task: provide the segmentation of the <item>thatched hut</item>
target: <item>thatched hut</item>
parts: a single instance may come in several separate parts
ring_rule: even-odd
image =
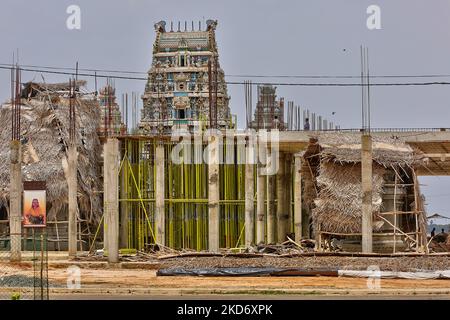
[[[305,163],[309,166],[310,176],[315,188],[314,192],[305,192],[306,201],[311,209],[313,225],[317,237],[319,236],[360,239],[362,220],[361,148],[361,138],[356,135],[350,135],[343,133],[329,133],[312,137],[308,148],[304,154]],[[373,138],[373,150],[372,203],[374,240],[381,239],[385,247],[387,236],[391,236],[394,242],[393,246],[399,248],[415,247],[417,250],[423,243],[423,238],[426,234],[425,215],[421,201],[421,197],[414,169],[427,164],[424,155],[398,139],[377,136]]]
[[[22,169],[24,181],[46,181],[48,217],[49,227],[49,241],[54,240],[57,244],[56,248],[63,250],[67,245],[67,223],[68,210],[67,183],[66,177],[67,171],[67,160],[69,104],[68,91],[69,86],[65,84],[54,85],[34,84],[26,84],[22,92],[21,121],[21,131],[23,160]],[[76,122],[78,161],[78,198],[79,214],[78,218],[85,243],[89,233],[100,220],[102,207],[100,194],[101,184],[99,177],[101,173],[101,146],[97,133],[100,119],[98,102],[91,96],[86,96],[76,99]],[[9,159],[10,155],[9,142],[11,138],[11,103],[1,105],[0,113],[0,171],[0,220],[7,220],[9,209]]]

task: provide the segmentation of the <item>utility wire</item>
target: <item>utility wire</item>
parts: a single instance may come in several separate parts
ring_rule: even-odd
[[[317,86],[322,87],[326,86],[345,87],[351,87],[368,86],[368,84],[356,83],[298,83],[276,82],[252,82],[252,85],[265,85],[288,86]],[[414,82],[392,83],[370,83],[370,86],[420,86],[443,85],[450,85],[450,82],[440,81],[436,81],[432,82]],[[146,81],[149,79],[146,77],[137,77],[114,75],[101,74],[83,73],[78,72],[78,76],[91,77],[104,78],[128,80],[133,80]],[[69,75],[74,76],[76,72],[60,71],[52,71],[39,69],[21,68],[22,71],[31,72],[36,72],[50,74]],[[244,85],[246,82],[232,81],[225,81],[226,84],[233,85]],[[11,70],[11,67],[7,66],[1,66],[0,64],[0,69],[4,69]]]
[[[311,79],[360,79],[360,74],[359,76],[353,75],[239,75],[227,74],[226,77],[233,77],[256,78],[290,78]],[[370,78],[439,78],[450,77],[450,74],[426,74],[422,75],[371,75]]]
[[[130,71],[120,70],[96,69],[78,68],[78,70],[82,71],[95,72],[105,72],[112,73],[131,74],[148,74],[145,72]],[[21,67],[30,68],[36,68],[54,70],[76,71],[76,68],[70,67],[54,67],[48,66],[28,65],[20,65]],[[11,67],[11,64],[6,64],[0,63],[0,66],[7,66]]]
[[[360,75],[263,75],[241,74],[226,74],[225,76],[229,77],[244,78],[288,78],[311,79],[360,79]],[[371,75],[370,78],[443,78],[450,77],[450,74],[419,74],[415,75]],[[145,72],[121,70],[101,69],[79,68],[80,71],[95,72],[115,73],[122,74],[140,74],[145,75],[149,73]],[[29,68],[36,68],[54,70],[76,71],[76,68],[70,67],[54,67],[50,66],[28,65],[22,65],[22,67]],[[0,66],[4,66],[11,67],[11,64],[0,63]]]

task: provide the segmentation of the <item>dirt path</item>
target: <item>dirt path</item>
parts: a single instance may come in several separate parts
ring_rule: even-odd
[[[268,290],[275,289],[331,289],[367,289],[367,279],[338,277],[157,277],[155,271],[149,270],[90,270],[82,269],[81,279],[82,285],[93,286],[156,288],[211,289],[223,289],[229,290],[246,288],[247,289],[264,289]],[[429,289],[433,288],[438,289],[448,289],[450,293],[450,280],[420,280],[398,279],[382,279],[380,283],[381,287],[387,289],[397,289],[418,288]],[[49,272],[49,278],[58,282],[65,282],[67,278],[67,274],[58,270],[53,270]]]
[[[450,297],[450,280],[438,279],[434,280],[380,279],[380,290],[370,290],[368,286],[368,279],[362,278],[330,277],[319,276],[307,277],[204,277],[176,276],[170,277],[156,276],[156,270],[141,269],[103,268],[93,265],[94,267],[80,269],[81,275],[81,290],[71,291],[66,289],[68,274],[67,268],[50,266],[48,273],[50,285],[61,287],[58,292],[64,294],[92,294],[92,290],[96,290],[102,294],[127,294],[127,292],[138,294],[167,294],[175,295],[190,294],[303,294],[326,294],[332,292],[336,294],[400,294],[404,295],[425,294],[437,294]],[[30,265],[13,265],[6,263],[0,263],[0,268],[4,275],[34,276]],[[236,258],[201,258],[197,258],[195,263],[202,265],[236,266]],[[189,265],[190,259],[181,259],[177,258],[163,262],[165,267],[184,265]],[[371,265],[376,261],[349,260],[353,257],[340,262],[362,269],[369,261]],[[434,260],[433,266],[445,267],[449,262],[449,258]],[[410,260],[412,266],[427,266],[430,261],[424,260]],[[317,266],[318,258],[310,257],[309,261],[302,260],[302,265]],[[387,266],[399,266],[399,260],[393,265],[392,260],[384,261],[377,260]],[[332,260],[320,258],[322,267],[325,260],[328,265],[333,266]],[[248,259],[239,259],[247,262],[253,262]],[[299,263],[294,258],[291,263]]]
[[[367,289],[367,279],[363,278],[331,277],[188,277],[182,277],[178,276],[170,277],[166,277],[156,276],[156,270],[144,270],[136,269],[132,270],[122,269],[80,269],[81,273],[81,282],[82,286],[94,287],[99,287],[144,288],[155,288],[228,289],[246,288],[251,289],[303,289],[307,288],[362,289]],[[387,279],[381,279],[380,283],[382,288],[398,289],[430,288],[450,290],[450,280],[441,279],[431,280]],[[68,276],[67,269],[55,268],[49,268],[49,280],[51,283],[66,284]],[[11,269],[8,274],[17,274],[29,276],[34,275],[30,268],[19,268]]]

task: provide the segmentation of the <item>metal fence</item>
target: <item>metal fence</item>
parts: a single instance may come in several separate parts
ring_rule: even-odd
[[[28,229],[22,231],[22,244],[21,261],[17,262],[11,261],[10,242],[9,232],[4,232],[0,238],[0,300],[46,300],[49,298],[48,283],[48,263],[47,236],[44,229],[32,230]]]
[[[35,230],[33,229],[32,241],[31,241],[33,256],[32,260],[33,264],[33,300],[49,300],[49,291],[48,268],[48,247],[47,234],[45,229],[41,229]]]

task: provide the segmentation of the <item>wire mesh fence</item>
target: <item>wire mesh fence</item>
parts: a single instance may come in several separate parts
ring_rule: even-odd
[[[32,243],[33,247],[33,256],[32,260],[33,264],[33,300],[48,300],[49,296],[48,265],[48,248],[47,233],[42,229],[37,232],[33,229]]]
[[[44,229],[38,230],[24,230],[22,233],[22,248],[20,261],[13,261],[11,251],[11,239],[8,233],[4,234],[0,238],[0,300],[46,300],[49,298],[48,281],[48,263],[47,236]]]

